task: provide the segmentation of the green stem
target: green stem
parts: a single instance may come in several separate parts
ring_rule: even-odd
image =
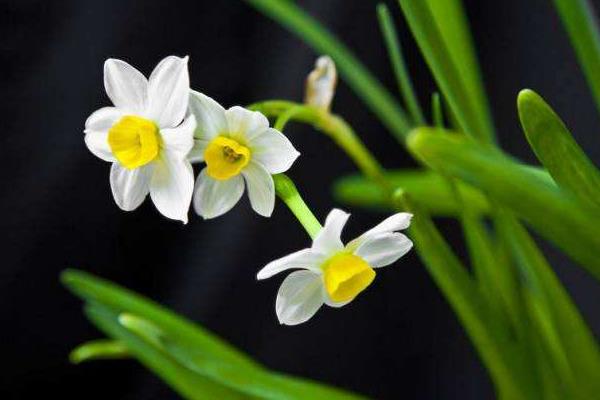
[[[390,189],[382,167],[351,127],[342,117],[311,106],[288,101],[273,100],[252,104],[250,108],[261,112],[268,117],[277,117],[275,127],[283,127],[288,121],[292,120],[310,124],[317,130],[329,136],[354,162],[364,175],[386,189]]]
[[[283,132],[286,125],[295,115],[301,113],[303,109],[302,104],[297,106],[291,107],[287,110],[279,115],[273,127],[276,130]]]
[[[286,204],[304,228],[310,237],[313,240],[322,228],[321,225],[310,209],[306,204],[300,195],[295,185],[291,179],[284,174],[273,175],[276,192],[279,198]]]

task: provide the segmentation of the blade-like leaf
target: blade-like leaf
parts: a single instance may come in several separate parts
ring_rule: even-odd
[[[514,342],[510,341],[509,329],[489,306],[485,298],[481,296],[475,283],[469,275],[468,271],[454,253],[437,229],[429,216],[405,193],[399,191],[398,196],[403,209],[410,211],[414,215],[409,231],[419,255],[431,276],[441,290],[461,321],[503,396],[507,398],[530,398],[535,389],[527,377],[527,361]]]
[[[61,275],[62,282],[75,294],[85,300],[98,302],[121,313],[129,312],[151,322],[169,332],[176,332],[180,341],[203,349],[209,357],[218,358],[226,362],[243,366],[252,367],[257,365],[254,361],[241,352],[231,346],[215,335],[201,327],[173,313],[167,309],[133,292],[102,279],[93,276],[82,271],[68,270]]]
[[[461,0],[427,0],[431,12],[454,63],[457,67],[464,82],[464,86],[473,102],[482,121],[489,131],[489,135],[493,136],[493,125],[486,94],[484,89],[473,41],[470,31],[467,17]]]
[[[112,340],[96,340],[81,344],[70,353],[69,358],[72,363],[77,364],[87,361],[101,359],[119,359],[131,357],[131,355],[126,345],[121,342]]]
[[[536,317],[543,330],[543,337],[547,342],[561,376],[570,387],[571,391],[582,392],[586,394],[581,398],[592,398],[600,392],[600,382],[597,378],[600,370],[600,350],[591,331],[583,319],[575,305],[529,234],[515,219],[509,216],[504,216],[499,224],[501,233],[506,241],[511,247],[516,261],[522,272],[524,289],[531,306],[535,308]]]
[[[448,104],[462,129],[466,134],[487,142],[492,142],[494,138],[493,128],[486,103],[475,58],[461,5],[456,0],[431,0],[427,1],[399,0],[400,5],[410,28],[429,67]]]
[[[600,34],[596,18],[589,0],[554,0],[555,5],[572,42],[580,64],[584,72],[599,110],[600,110]]]
[[[125,344],[131,353],[146,367],[151,370],[182,396],[187,399],[199,400],[210,399],[248,399],[246,395],[219,384],[196,373],[184,366],[167,354],[120,325],[118,321],[118,313],[114,310],[99,303],[93,302],[86,306],[85,310],[88,317],[97,327],[107,335]]]
[[[387,182],[394,188],[401,188],[410,193],[413,198],[425,211],[434,216],[459,216],[461,208],[445,180],[440,175],[428,170],[414,170],[406,169],[404,170],[388,171],[385,176]],[[354,206],[363,207],[376,210],[393,210],[394,206],[391,202],[386,192],[381,189],[380,185],[360,175],[350,175],[337,180],[332,190],[337,201]],[[489,210],[489,205],[482,194],[468,185],[457,182],[458,189],[464,202],[474,214],[486,214]]]
[[[531,90],[522,90],[518,97],[518,107],[520,119],[527,138],[538,159],[552,176],[558,185],[571,192],[583,201],[593,205],[600,206],[600,173],[578,145],[562,121],[542,98]]]
[[[231,398],[206,395],[208,390],[236,395],[243,394],[242,398],[261,398],[275,400],[311,398],[322,398],[348,400],[363,398],[358,395],[302,378],[293,377],[270,371],[207,331],[141,296],[111,283],[78,271],[68,271],[63,274],[63,281],[76,294],[92,304],[91,310],[101,310],[100,316],[93,312],[89,316],[98,327],[114,339],[124,343],[134,356],[182,393],[187,393],[190,398]],[[184,368],[187,372],[181,376],[182,382],[177,376],[179,368]],[[197,377],[187,374],[192,371]]]
[[[377,12],[380,26],[386,45],[388,53],[398,85],[406,106],[410,112],[414,122],[419,125],[425,125],[425,120],[423,114],[413,87],[412,81],[405,62],[400,43],[393,20],[388,8],[385,4],[381,3],[377,7]]]
[[[583,207],[581,203],[544,179],[539,174],[507,157],[499,151],[481,145],[462,135],[452,134],[432,128],[418,128],[412,132],[407,143],[410,150],[417,157],[434,168],[469,183],[503,204],[525,220],[543,236],[554,243],[586,268],[596,277],[600,279],[600,225],[597,223],[600,217],[595,210]]]
[[[335,62],[340,74],[350,87],[354,90],[370,109],[395,136],[399,140],[403,143],[411,124],[404,111],[399,105],[395,99],[353,54],[350,50],[325,28],[305,12],[292,1],[268,0],[245,0],[250,4],[294,33],[320,53],[329,55]]]

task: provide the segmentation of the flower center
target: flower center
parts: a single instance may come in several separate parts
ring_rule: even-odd
[[[324,281],[326,290],[332,300],[336,302],[344,302],[349,301],[356,297],[359,293],[368,287],[375,278],[375,271],[361,258],[352,254],[341,253],[330,258],[324,265]]]
[[[230,138],[222,136],[217,136],[210,142],[204,152],[204,157],[207,164],[207,174],[211,177],[218,180],[226,180],[239,174],[244,167],[250,162],[250,150],[245,146]]]
[[[157,126],[152,121],[136,116],[124,116],[116,123],[111,127],[108,133],[108,142],[112,152],[119,162],[125,167],[129,169],[134,169],[142,166],[154,160],[158,155],[160,148],[160,139]]]

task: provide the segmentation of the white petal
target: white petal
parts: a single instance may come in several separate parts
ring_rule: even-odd
[[[194,145],[193,133],[196,126],[195,116],[189,115],[180,125],[174,128],[165,128],[160,131],[162,138],[167,150],[173,152],[181,159],[186,157],[193,147]]]
[[[275,129],[269,128],[261,134],[254,138],[250,144],[253,158],[260,163],[272,174],[282,173],[288,170],[296,159],[300,154],[294,147],[285,135]]]
[[[229,135],[234,139],[244,143],[248,143],[269,128],[269,123],[267,118],[262,113],[255,111],[251,111],[238,106],[235,106],[228,109],[225,113],[228,125]]]
[[[384,233],[388,233],[408,228],[410,224],[413,214],[403,212],[401,213],[397,213],[387,218],[383,221],[357,238],[351,241],[346,247],[351,250],[356,248],[363,242],[371,237]]]
[[[183,223],[187,223],[188,219],[188,212],[192,197],[194,184],[194,180],[193,171],[191,165],[187,159],[178,157],[178,155],[169,151],[163,150],[160,156],[154,163],[154,170],[150,184],[150,195],[152,200],[159,212],[168,218],[182,221]]]
[[[246,181],[248,189],[248,194],[252,208],[259,214],[266,217],[270,217],[273,211],[275,203],[275,197],[274,182],[272,176],[259,164],[253,161],[251,161],[244,169],[242,173]]]
[[[413,244],[411,240],[401,233],[383,233],[373,236],[361,243],[354,253],[365,260],[371,267],[376,268],[386,266],[392,264],[405,254],[411,249]]]
[[[310,271],[297,271],[290,274],[283,282],[278,292],[276,300],[276,313],[281,324],[290,325],[296,325],[305,322],[313,316],[323,304],[322,287],[322,279],[320,275]]]
[[[190,112],[195,115],[197,122],[197,127],[195,133],[195,138],[209,141],[217,135],[225,133],[229,130],[225,114],[225,110],[221,105],[211,98],[201,93],[191,90],[190,92],[189,105]]]
[[[194,143],[192,148],[188,154],[188,160],[192,163],[198,163],[204,161],[204,153],[210,141],[198,139],[194,139]]]
[[[244,183],[243,178],[239,175],[224,181],[216,180],[207,175],[206,168],[202,170],[197,179],[194,191],[194,208],[197,214],[206,219],[214,218],[224,214],[232,208],[240,199],[244,191]]]
[[[403,212],[401,213],[397,213],[387,218],[376,226],[365,233],[366,234],[376,234],[396,231],[403,230],[409,227],[413,214]]]
[[[86,133],[84,139],[87,146],[90,151],[96,156],[105,161],[111,162],[115,162],[116,160],[112,153],[112,152],[108,143],[108,131],[96,131],[86,130]]]
[[[107,59],[104,64],[104,83],[106,92],[109,97],[115,106],[123,111],[141,115],[145,110],[147,104],[148,82],[142,73],[124,61],[116,59]]]
[[[324,260],[325,256],[315,252],[310,249],[303,249],[271,262],[264,267],[258,272],[257,277],[258,280],[266,279],[280,272],[290,269],[307,269],[319,273],[321,272],[320,265]]]
[[[314,239],[312,249],[321,253],[328,254],[332,252],[340,250],[344,247],[341,238],[341,233],[350,215],[339,209],[333,209],[327,217],[324,226]]]
[[[155,121],[162,128],[171,128],[176,126],[181,122],[185,115],[188,107],[189,97],[189,90],[188,57],[181,58],[174,56],[170,56],[163,59],[154,69],[149,79],[148,90],[148,108],[146,113],[148,117]]]
[[[131,170],[125,168],[116,163],[111,166],[110,181],[112,191],[115,201],[120,208],[125,211],[131,211],[135,209],[142,203],[149,191],[150,180],[153,169],[151,165]]]
[[[96,111],[89,116],[85,123],[85,130],[98,131],[107,131],[123,116],[123,112],[115,107],[105,107]]]

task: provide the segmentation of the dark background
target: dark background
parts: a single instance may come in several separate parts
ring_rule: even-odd
[[[73,366],[66,361],[69,350],[79,343],[101,336],[83,317],[80,302],[60,286],[57,276],[66,267],[77,267],[125,285],[163,303],[207,327],[272,368],[329,382],[381,399],[477,399],[494,397],[489,379],[449,307],[413,253],[379,274],[373,286],[348,307],[336,310],[324,307],[310,322],[296,327],[280,327],[274,312],[274,298],[282,276],[257,284],[255,274],[266,262],[307,245],[308,239],[286,208],[278,204],[271,220],[252,213],[246,200],[223,217],[206,222],[194,215],[187,226],[160,217],[148,199],[136,212],[122,213],[113,202],[108,181],[109,166],[86,150],[82,132],[85,119],[93,110],[109,104],[102,85],[102,62],[110,56],[124,59],[147,74],[166,54],[189,55],[192,87],[208,94],[227,106],[272,98],[301,99],[304,79],[316,56],[306,45],[240,1],[44,1],[0,1],[0,138],[1,216],[0,315],[1,399],[53,398],[70,399],[177,399],[167,386],[133,361],[109,361]],[[594,160],[600,160],[600,120],[550,0],[466,0],[502,146],[520,158],[535,162],[518,125],[514,101],[519,89],[527,86],[538,91],[553,105]],[[395,88],[374,14],[375,0],[314,0],[299,2],[346,41],[388,87]],[[321,219],[335,204],[327,189],[336,177],[356,169],[326,138],[297,125],[287,131],[303,155],[289,172]],[[347,118],[386,167],[407,167],[415,165],[342,82],[333,109]],[[548,245],[548,255],[597,334],[600,330],[598,283]],[[389,2],[397,19],[416,86],[425,105],[434,86],[393,2]],[[351,209],[354,213],[345,235],[349,238],[371,226],[384,216]],[[460,250],[460,232],[447,221],[440,222]]]

